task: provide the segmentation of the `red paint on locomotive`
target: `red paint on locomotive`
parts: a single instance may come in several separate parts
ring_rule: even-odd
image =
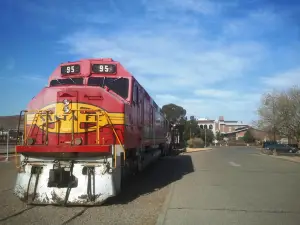
[[[144,148],[148,146],[164,145],[166,134],[168,130],[168,124],[162,112],[144,88],[138,82],[120,63],[108,58],[104,59],[84,59],[79,61],[64,63],[57,67],[49,78],[48,87],[43,88],[40,93],[31,100],[28,106],[28,111],[46,109],[53,111],[48,115],[47,124],[45,121],[45,115],[39,117],[34,125],[34,113],[31,118],[33,122],[26,126],[27,133],[25,137],[34,139],[34,143],[16,147],[16,152],[106,152],[110,152],[109,148],[103,147],[115,144],[119,144],[112,129],[109,124],[105,124],[103,115],[98,122],[103,123],[100,127],[99,136],[99,142],[96,144],[97,136],[96,126],[97,121],[94,119],[90,123],[93,114],[81,113],[82,111],[90,109],[101,109],[107,112],[109,118],[111,118],[113,126],[116,131],[121,143],[125,149],[133,149]],[[59,110],[63,110],[65,98],[72,106],[76,111],[75,117],[70,116],[70,113],[62,113],[61,116],[57,116]],[[70,140],[81,139],[81,144],[77,146],[71,145]],[[73,119],[76,121],[76,129],[71,132],[70,124]],[[45,144],[45,132],[48,136],[48,140]],[[48,132],[45,131],[45,122],[48,126]],[[62,74],[62,68],[65,69],[67,74]],[[98,69],[97,73],[92,69]],[[103,64],[101,69],[99,64]]]

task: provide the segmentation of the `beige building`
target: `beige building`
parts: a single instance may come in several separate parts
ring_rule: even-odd
[[[224,120],[224,118],[223,116],[219,116],[219,118],[215,120],[210,119],[206,118],[201,118],[197,119],[198,125],[203,129],[208,129],[212,130],[215,135],[218,131],[219,131],[224,134],[233,132],[238,128],[245,128],[249,126],[241,121],[231,120]]]

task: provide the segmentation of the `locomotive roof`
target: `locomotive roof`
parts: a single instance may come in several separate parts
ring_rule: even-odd
[[[98,73],[98,75],[103,75],[115,77],[116,76],[128,77],[132,77],[132,75],[117,61],[115,61],[111,58],[93,58],[91,59],[81,59],[77,61],[70,61],[62,63],[58,66],[55,69],[49,78],[49,81],[55,79],[59,79],[67,77],[72,77],[70,78],[79,77],[86,77],[90,76],[93,72],[92,69],[92,65],[96,64],[99,65],[101,64],[106,65],[115,65],[116,67],[116,72],[114,73]],[[61,71],[62,67],[70,66],[74,66],[75,65],[79,65],[79,69],[77,73],[72,73],[63,75]],[[96,72],[95,75],[97,75]]]
[[[87,77],[91,76],[92,73],[97,76],[97,75],[109,77],[117,77],[132,78],[144,89],[146,93],[149,97],[154,107],[162,113],[161,109],[156,103],[143,86],[138,81],[129,71],[125,69],[119,61],[116,61],[111,58],[86,58],[75,61],[70,61],[62,63],[58,66],[55,69],[50,76],[48,82],[50,83],[51,80],[58,79],[70,78],[83,77]],[[112,73],[107,72],[105,73],[94,73],[93,70],[93,65],[113,65],[116,70]],[[77,73],[63,74],[62,73],[62,68],[70,67],[71,66],[77,66]]]

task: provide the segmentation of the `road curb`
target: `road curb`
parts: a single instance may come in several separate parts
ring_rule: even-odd
[[[191,153],[205,151],[209,151],[213,149],[211,148],[197,148],[195,149],[188,149],[184,152],[187,153]]]
[[[287,161],[295,163],[298,163],[299,165],[300,162],[296,160],[294,160],[291,158],[285,158],[278,156],[270,155],[271,157],[284,160]]]
[[[269,156],[273,158],[278,159],[284,160],[289,162],[298,163],[299,165],[300,162],[296,160],[294,160],[291,158],[284,158],[279,155],[280,156],[268,155],[264,153],[259,153],[260,155]]]
[[[156,225],[163,225],[165,221],[166,216],[170,203],[171,199],[173,195],[175,182],[174,182],[170,184],[170,190],[164,202],[160,213],[159,214],[158,219],[157,217]]]

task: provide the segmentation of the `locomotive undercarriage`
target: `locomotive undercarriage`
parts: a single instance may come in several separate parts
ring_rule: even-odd
[[[121,187],[121,156],[122,146],[115,145],[117,156],[103,156],[88,158],[77,158],[63,159],[40,157],[28,157],[24,155],[20,156],[21,163],[17,177],[14,193],[21,199],[29,204],[43,204],[66,205],[101,205],[110,197],[117,195],[120,191]],[[114,160],[117,160],[116,167],[113,166]]]
[[[121,191],[122,182],[129,176],[141,171],[163,154],[162,148],[150,148],[142,150],[137,150],[125,151],[132,153],[126,156],[126,160],[124,162],[124,154],[122,146],[115,145],[116,158],[112,155],[74,158],[63,158],[39,156],[28,156],[21,154],[20,158],[21,162],[17,178],[14,192],[20,199],[28,204],[32,204],[73,205],[102,205],[108,198],[118,195]]]

